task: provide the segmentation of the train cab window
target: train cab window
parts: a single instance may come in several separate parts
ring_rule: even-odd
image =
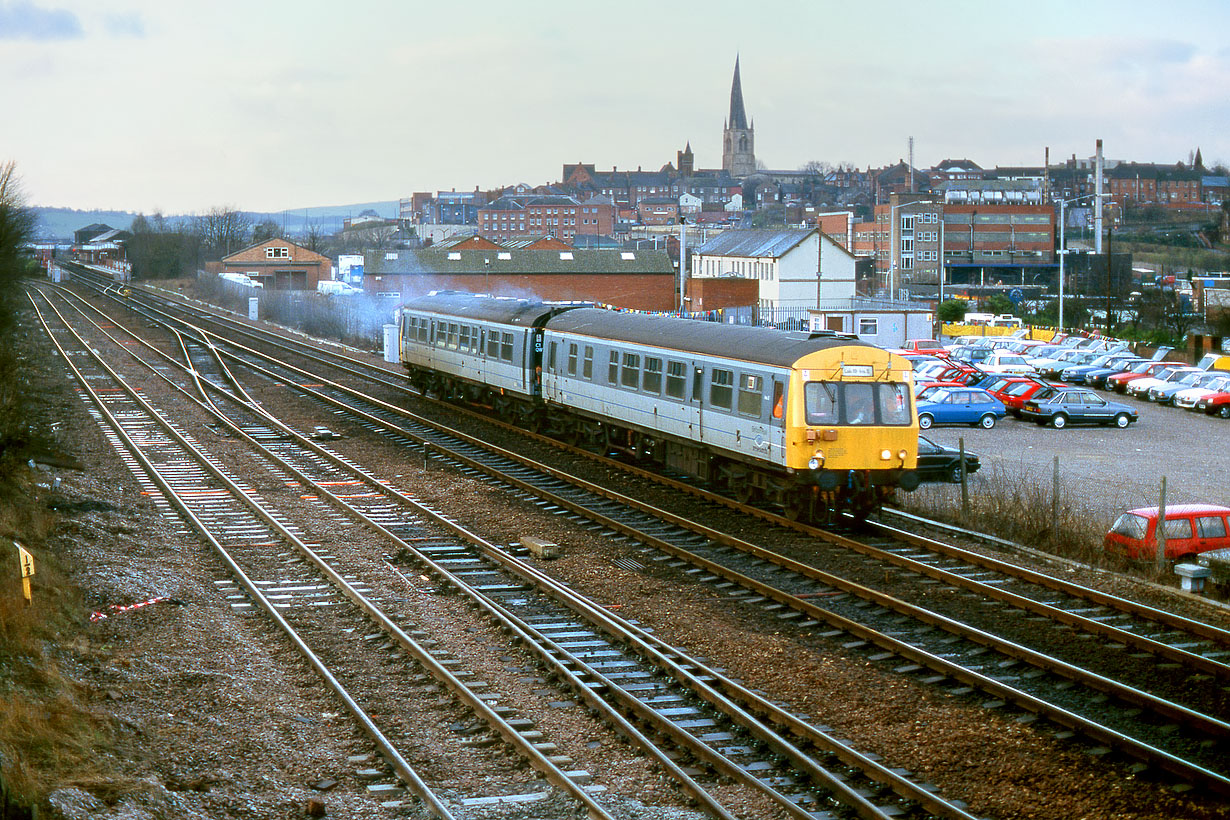
[[[666,390],[667,396],[681,400],[686,400],[686,370],[684,362],[668,361],[667,365]]]
[[[657,395],[661,394],[662,372],[662,363],[661,359],[652,357],[646,357],[645,362],[645,366],[642,384],[642,388],[645,392]]]
[[[487,340],[487,358],[497,360],[500,358],[500,334],[493,331],[488,333]]]
[[[872,383],[849,382],[842,385],[843,407],[845,423],[851,425],[871,425],[876,423],[874,392],[876,385]]]
[[[608,376],[608,383],[614,385],[618,383],[619,355],[617,351],[611,351],[609,355]]]
[[[875,384],[879,414],[879,423],[886,425],[907,425],[911,423],[910,399],[910,391],[907,385],[901,383],[889,384],[881,383]]]
[[[584,353],[583,366],[583,370],[582,374],[584,379],[591,380],[593,375],[593,366],[594,352],[593,347],[586,345]]]
[[[577,372],[578,344],[572,343],[569,347],[569,351],[567,369],[567,374],[570,376],[576,376]]]
[[[738,400],[738,413],[758,418],[762,413],[763,395],[763,377],[744,374],[741,379]]]
[[[513,362],[513,333],[502,333],[501,337],[500,358],[504,361]]]
[[[729,410],[732,406],[733,392],[733,371],[714,368],[712,372],[710,383],[709,403],[712,407]]]
[[[554,373],[556,356],[557,342],[552,341],[549,346],[548,353],[547,370]]]
[[[640,380],[640,356],[636,354],[625,353],[623,356],[623,363],[621,375],[621,382],[622,386],[635,389],[639,386]]]
[[[830,425],[838,423],[837,400],[838,384],[826,382],[806,382],[804,389],[804,397],[806,412],[806,424],[811,425]]]

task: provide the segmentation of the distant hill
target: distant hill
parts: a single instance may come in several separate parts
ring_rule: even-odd
[[[293,235],[303,233],[309,220],[314,221],[326,234],[341,230],[343,219],[356,217],[365,210],[373,210],[383,218],[394,218],[398,215],[399,204],[396,200],[333,206],[321,206],[276,212],[246,212],[253,224],[271,219],[281,225],[286,233]],[[117,229],[128,229],[137,214],[132,212],[104,210],[81,210],[57,207],[35,207],[37,217],[36,238],[41,241],[71,242],[74,231],[92,224],[101,223]],[[174,214],[166,217],[172,223],[188,219],[193,215]]]

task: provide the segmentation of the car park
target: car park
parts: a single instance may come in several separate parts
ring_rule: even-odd
[[[1212,550],[1230,548],[1230,507],[1211,504],[1180,504],[1166,507],[1164,511],[1164,557],[1169,560],[1184,560]],[[1158,507],[1146,507],[1128,511],[1117,519],[1104,538],[1105,551],[1132,559],[1154,559],[1158,551],[1157,524],[1161,517]]]
[[[920,429],[927,429],[937,424],[969,424],[989,429],[993,428],[998,420],[1006,415],[1004,405],[985,390],[977,388],[939,388],[925,399],[916,403]]]
[[[1021,407],[1020,418],[1043,426],[1048,424],[1056,428],[1062,428],[1072,424],[1088,424],[1113,425],[1123,429],[1139,419],[1138,413],[1134,408],[1122,403],[1108,400],[1089,389],[1079,388],[1064,388],[1027,400]]]
[[[918,456],[916,472],[923,482],[940,482],[961,483],[962,478],[961,457],[961,449],[939,444],[920,434],[918,444]],[[965,461],[965,475],[969,475],[980,469],[980,460],[978,455],[967,451],[964,455]]]

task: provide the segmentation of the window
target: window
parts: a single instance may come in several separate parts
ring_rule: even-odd
[[[669,361],[667,367],[666,390],[666,394],[670,397],[682,400],[686,400],[686,376],[684,362]]]
[[[617,351],[611,351],[609,355],[608,376],[608,383],[613,385],[618,383],[618,373],[619,355]]]
[[[859,328],[858,333],[861,335],[878,335],[878,319],[871,317],[859,317]]]
[[[428,319],[424,318],[420,320],[418,327],[418,341],[425,344],[429,341],[429,324]]]
[[[569,352],[567,370],[567,374],[570,376],[576,376],[577,372],[578,346],[577,344],[573,343],[569,347]]]
[[[623,356],[623,363],[621,377],[621,382],[622,386],[635,389],[639,386],[640,380],[640,356],[636,354],[626,353]]]
[[[502,333],[500,353],[500,358],[505,361],[509,362],[513,362],[513,333]]]
[[[807,382],[804,387],[806,423],[810,425],[880,425],[903,426],[911,422],[909,386],[901,383],[847,382],[843,383],[823,382]],[[933,398],[940,402],[950,397],[943,391],[938,391]]]
[[[459,348],[463,351],[470,351],[470,327],[464,325],[460,327],[458,343]]]
[[[1220,538],[1225,537],[1227,533],[1225,521],[1221,516],[1204,516],[1196,518],[1196,527],[1199,538]]]
[[[915,216],[911,215],[901,215],[901,232],[912,232],[914,229]]]
[[[656,395],[660,394],[661,390],[662,376],[662,362],[660,358],[646,357],[645,362],[645,367],[642,384],[642,389],[646,392]]]
[[[901,254],[913,253],[914,240],[911,238],[901,238]]]
[[[1164,531],[1166,540],[1181,539],[1188,539],[1192,538],[1192,519],[1167,519],[1165,523]]]
[[[447,325],[444,323],[437,323],[435,330],[435,346],[440,347],[444,347],[447,343]]]
[[[511,260],[511,253],[507,252],[497,252],[497,260]]]
[[[447,347],[450,349],[458,349],[458,335],[459,329],[457,323],[449,323],[448,328]]]
[[[733,371],[714,368],[712,372],[710,384],[709,404],[714,407],[728,410],[732,408],[733,392]]]
[[[449,252],[447,255],[447,259],[453,261],[458,261],[462,258],[460,252]]]
[[[500,347],[500,340],[498,332],[489,332],[487,340],[487,357],[491,359],[499,359]]]
[[[266,259],[289,259],[290,257],[289,247],[268,247],[266,250]]]
[[[592,379],[594,351],[592,346],[586,346],[585,348],[583,364],[583,377],[588,380]]]
[[[738,400],[738,413],[745,415],[759,417],[762,411],[763,395],[763,377],[745,374],[741,381]]]
[[[555,362],[557,343],[558,342],[552,341],[549,346],[548,353],[547,370],[554,373],[555,367]]]

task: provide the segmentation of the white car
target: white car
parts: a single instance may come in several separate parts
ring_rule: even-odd
[[[1037,375],[1037,371],[1032,367],[1024,357],[1018,354],[996,351],[976,365],[986,373],[1012,375]]]

